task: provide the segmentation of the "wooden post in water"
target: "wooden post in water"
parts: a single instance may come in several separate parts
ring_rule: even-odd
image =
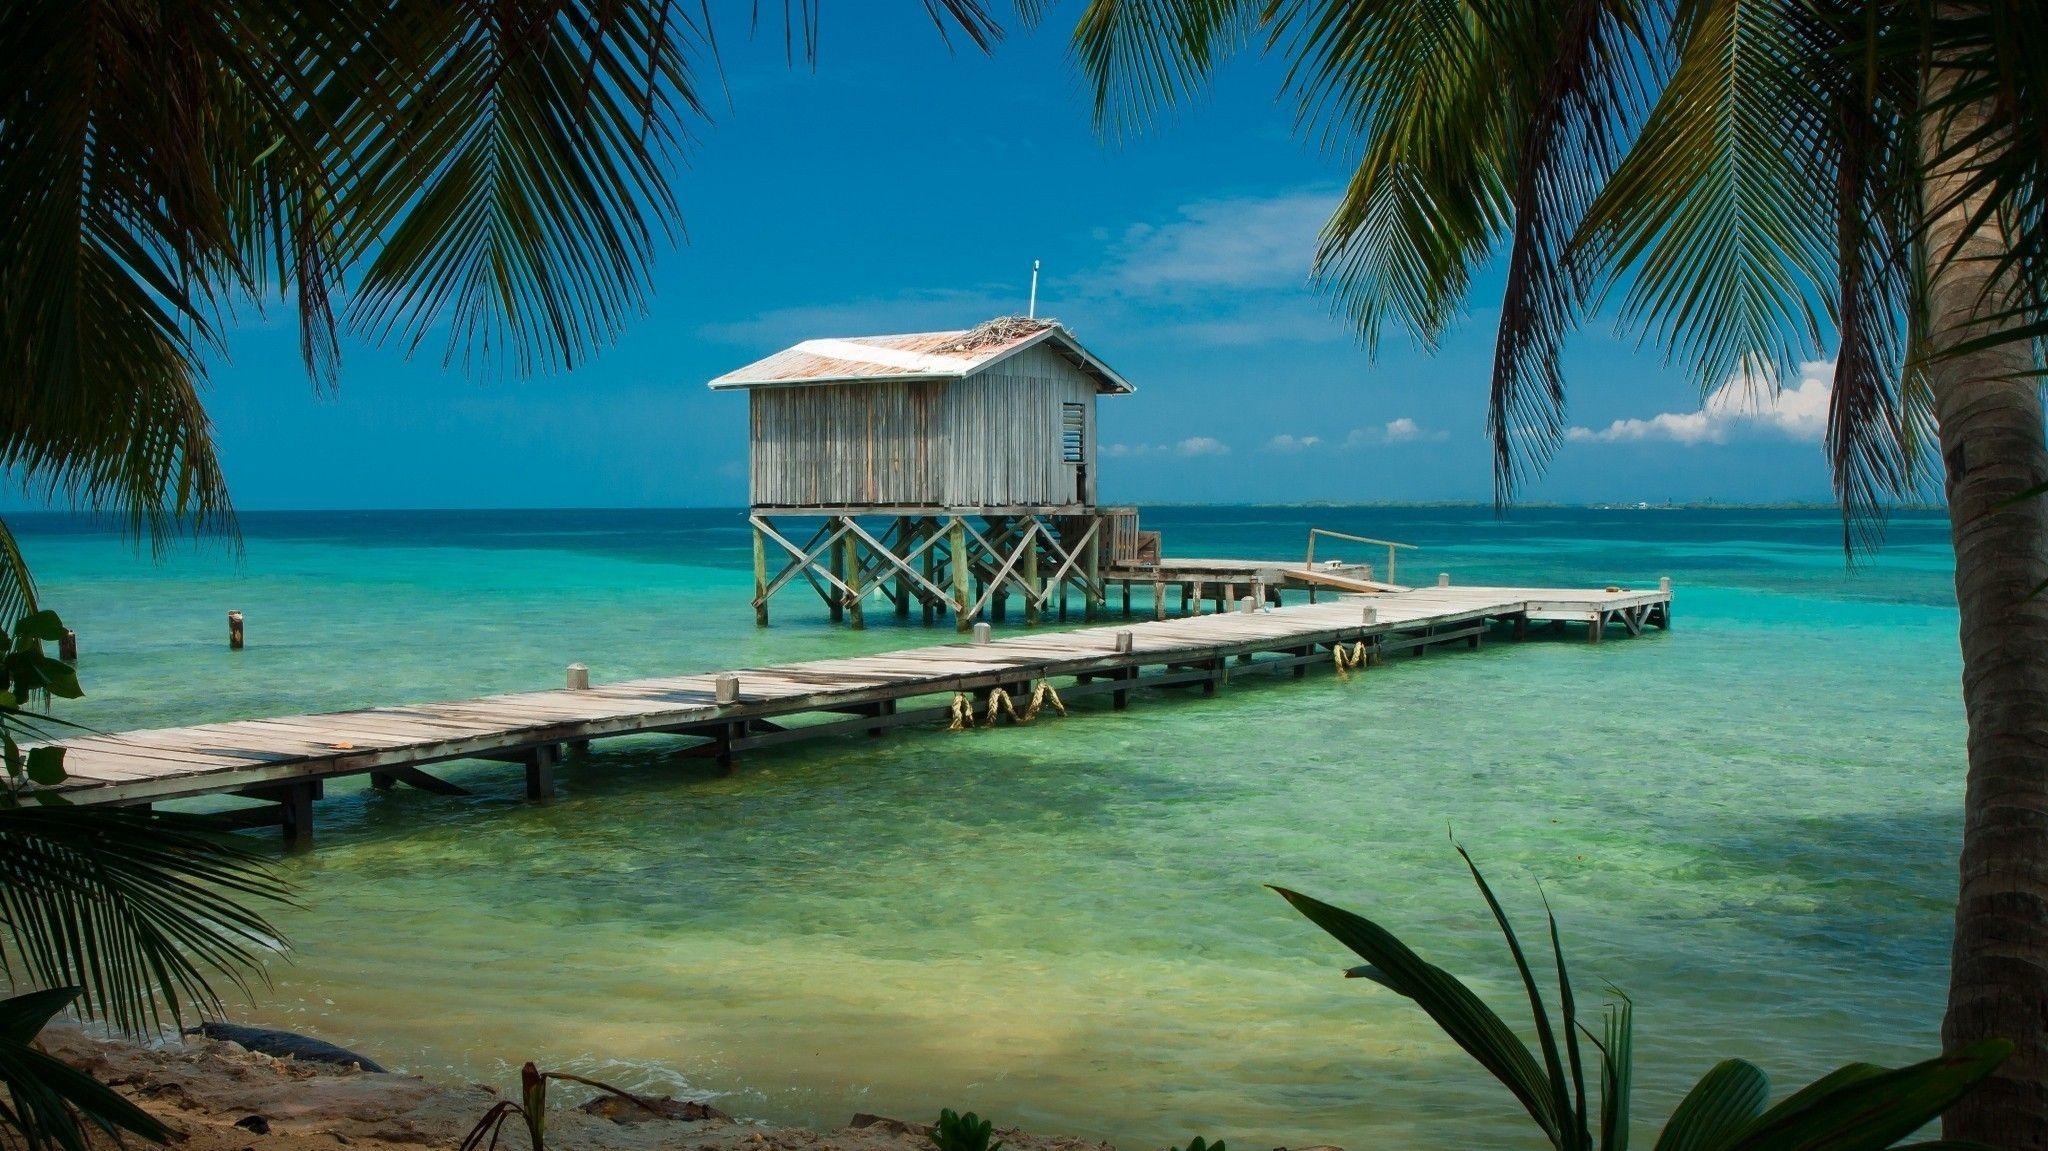
[[[1191,581],[1191,599],[1188,593],[1189,585],[1183,584],[1184,600],[1183,605],[1185,614],[1192,614],[1199,617],[1202,613],[1202,603],[1204,596],[1204,582],[1198,579]],[[1186,611],[1187,605],[1192,602],[1192,613]]]
[[[908,574],[900,569],[895,569],[892,596],[896,619],[907,619],[909,614],[910,583]],[[915,544],[915,521],[910,517],[897,517],[896,548],[898,555],[907,554]]]
[[[920,561],[924,583],[935,586],[936,560],[936,545],[924,548]],[[936,609],[928,591],[922,589],[919,598],[922,611],[922,622],[928,627],[934,622]],[[926,535],[935,537],[937,533],[937,522],[920,517],[918,529],[921,543]]]
[[[1101,533],[1099,526],[1089,536],[1084,546],[1083,565],[1086,588],[1084,594],[1084,619],[1091,622],[1097,620],[1099,609],[1106,606],[1106,592],[1101,575],[1099,542]]]
[[[752,554],[754,577],[754,602],[756,625],[764,628],[769,623],[768,606],[765,537],[759,525],[752,526]]]
[[[970,631],[973,622],[969,616],[970,561],[967,544],[967,536],[964,522],[955,516],[949,528],[949,547],[956,632],[964,633]]]
[[[59,659],[66,663],[76,664],[78,660],[78,646],[76,632],[66,628],[59,641]]]
[[[560,745],[546,743],[535,746],[528,751],[526,759],[526,796],[529,800],[540,801],[551,800],[555,795],[553,771],[560,761]]]
[[[1437,581],[1437,586],[1442,587],[1447,587],[1451,585],[1451,580],[1448,572],[1440,572]]]
[[[231,650],[242,650],[245,644],[244,621],[243,613],[238,610],[229,610],[228,617],[229,646]]]
[[[1022,579],[1027,591],[1023,597],[1025,627],[1035,627],[1040,621],[1040,607],[1039,598],[1044,592],[1039,578],[1038,547],[1039,542],[1035,535],[1029,542],[1021,559]]]
[[[276,797],[281,809],[280,824],[285,850],[295,852],[310,850],[313,845],[313,818],[312,809],[320,784],[316,781],[283,787]]]
[[[842,542],[843,552],[843,579],[849,589],[846,593],[849,626],[855,630],[864,630],[864,613],[863,609],[864,589],[861,579],[861,573],[858,535],[849,529]]]
[[[1153,584],[1154,617],[1156,621],[1163,621],[1166,617],[1166,606],[1165,585],[1162,573],[1155,569]]]

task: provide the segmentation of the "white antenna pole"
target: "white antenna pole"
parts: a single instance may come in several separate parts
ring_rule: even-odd
[[[1036,296],[1038,283],[1040,262],[1034,259],[1030,287],[1030,291],[1027,318],[1035,319]]]

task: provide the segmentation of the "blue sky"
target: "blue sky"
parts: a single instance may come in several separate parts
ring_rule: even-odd
[[[351,344],[338,395],[314,397],[299,369],[289,315],[249,316],[211,376],[209,403],[240,508],[735,505],[744,502],[745,400],[703,388],[712,376],[803,338],[959,327],[1023,308],[1032,259],[1044,261],[1039,313],[1059,318],[1138,386],[1138,395],[1103,401],[1101,485],[1106,500],[1233,501],[1487,499],[1491,489],[1483,403],[1499,274],[1481,276],[1466,317],[1433,356],[1394,333],[1372,359],[1306,284],[1310,248],[1348,166],[1292,139],[1272,66],[1250,59],[1232,64],[1211,95],[1137,138],[1109,146],[1096,137],[1064,40],[1076,8],[1057,7],[1044,29],[1014,35],[991,56],[943,45],[914,3],[826,6],[817,69],[785,66],[778,33],[748,45],[739,20],[725,30],[730,99],[699,132],[679,181],[688,241],[661,257],[651,311],[618,344],[572,375],[481,381],[442,368],[437,349],[413,357]],[[1527,497],[1555,501],[1828,499],[1816,412],[1824,410],[1825,376],[1817,373],[1777,410],[1756,416],[1726,395],[1703,408],[1699,386],[1603,319],[1579,334],[1568,353],[1574,435]]]

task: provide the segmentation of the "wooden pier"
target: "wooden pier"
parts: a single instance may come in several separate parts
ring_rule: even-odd
[[[913,648],[869,655],[469,699],[62,739],[69,778],[57,788],[74,803],[139,804],[227,794],[264,802],[222,815],[231,826],[281,825],[288,846],[310,845],[313,807],[327,779],[368,774],[376,787],[413,786],[448,795],[464,790],[423,770],[453,760],[493,760],[523,765],[529,799],[551,798],[555,766],[599,738],[659,733],[695,738],[687,752],[711,756],[730,769],[740,752],[789,742],[944,722],[964,703],[983,715],[999,689],[1023,708],[1035,684],[1050,683],[1067,700],[1106,693],[1120,710],[1139,689],[1178,688],[1213,694],[1234,676],[1286,672],[1299,679],[1313,666],[1338,663],[1340,646],[1364,668],[1391,655],[1453,643],[1476,647],[1498,627],[1519,639],[1532,622],[1584,627],[1593,643],[1617,627],[1629,634],[1671,625],[1670,590],[1577,590],[1435,586],[1273,609],[1221,613]]]

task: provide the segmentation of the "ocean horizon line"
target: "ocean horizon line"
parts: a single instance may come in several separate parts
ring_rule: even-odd
[[[337,506],[236,508],[235,517],[309,515],[384,514],[567,513],[749,512],[749,506],[741,504],[386,506]],[[1522,511],[1571,510],[1598,511],[1840,511],[1840,505],[1832,501],[1651,501],[1618,499],[1599,501],[1520,501],[1505,508],[1503,519]],[[1141,509],[1249,509],[1496,510],[1492,500],[1439,500],[1337,501],[1104,501],[1103,506],[1135,506]],[[118,521],[121,515],[68,509],[0,509],[0,516],[18,522],[34,519],[68,521]],[[1888,513],[1947,513],[1945,503],[1917,502],[1890,506]],[[891,514],[885,509],[876,509],[871,515]]]

